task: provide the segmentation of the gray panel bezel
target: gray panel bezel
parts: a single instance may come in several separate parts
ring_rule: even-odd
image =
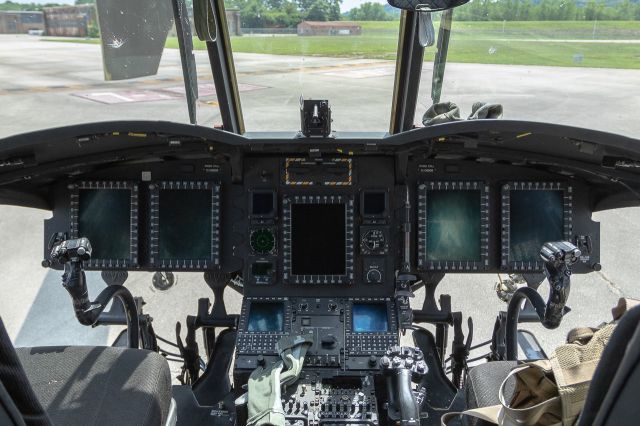
[[[490,186],[487,182],[479,180],[458,180],[446,181],[441,180],[437,181],[423,181],[418,183],[418,227],[417,231],[418,251],[418,269],[425,271],[440,271],[453,272],[457,271],[472,272],[480,272],[489,268],[489,238],[490,204],[489,198]],[[480,261],[465,261],[452,259],[436,261],[428,260],[427,245],[427,199],[429,191],[480,191],[480,212],[481,216],[480,239]]]
[[[282,227],[283,237],[283,281],[288,284],[353,284],[354,280],[354,251],[355,244],[354,235],[354,199],[353,195],[285,195],[283,198],[283,223]],[[292,219],[291,204],[345,204],[345,274],[337,275],[333,274],[323,275],[297,275],[292,273],[292,225],[291,223]]]
[[[543,260],[538,260],[533,262],[519,261],[513,261],[510,257],[510,233],[511,223],[510,216],[511,191],[539,190],[544,191],[563,191],[563,229],[565,241],[570,241],[573,230],[573,187],[566,182],[556,181],[511,181],[501,185],[501,269],[519,272],[540,271],[543,269]]]
[[[189,270],[194,271],[207,270],[220,267],[220,194],[221,186],[219,182],[211,181],[195,180],[193,181],[160,181],[149,184],[150,210],[149,221],[150,225],[149,238],[150,257],[149,262],[154,268],[170,270]],[[159,229],[159,199],[161,190],[210,190],[212,195],[211,202],[211,215],[212,225],[210,238],[211,248],[211,255],[209,259],[164,259],[159,257],[160,242]]]
[[[134,268],[138,266],[138,233],[139,201],[139,190],[138,183],[130,181],[79,181],[69,185],[70,207],[70,232],[71,238],[80,238],[79,231],[79,199],[81,190],[128,190],[131,192],[130,201],[130,228],[129,232],[130,238],[130,257],[127,259],[107,259],[93,258],[83,263],[85,269],[112,269],[125,270]]]

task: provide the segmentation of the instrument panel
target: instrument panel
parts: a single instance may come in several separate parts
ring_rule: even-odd
[[[313,158],[266,156],[245,156],[241,178],[233,177],[229,163],[210,160],[179,160],[106,168],[56,185],[54,216],[45,222],[45,239],[59,231],[74,238],[84,236],[91,240],[95,254],[87,269],[162,270],[242,272],[246,295],[281,296],[284,287],[291,296],[314,296],[322,286],[342,289],[344,297],[362,296],[389,297],[403,252],[404,234],[410,235],[410,257],[413,269],[422,274],[449,272],[539,272],[543,268],[537,254],[544,241],[570,240],[584,253],[573,272],[586,273],[599,267],[599,224],[591,221],[588,186],[579,179],[562,179],[552,173],[508,165],[442,160],[414,161],[400,183],[396,175],[394,158],[384,156]],[[410,214],[408,223],[402,214],[408,207]]]

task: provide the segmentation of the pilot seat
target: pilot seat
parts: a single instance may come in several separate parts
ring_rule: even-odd
[[[14,348],[0,318],[0,425],[65,425],[165,425],[176,424],[175,407],[172,403],[170,370],[166,360],[159,354],[145,350],[110,347],[84,346],[67,346]]]
[[[577,423],[578,426],[623,425],[637,424],[640,414],[640,406],[636,396],[640,394],[640,305],[626,312],[620,320],[603,352],[591,382],[583,410]],[[517,361],[497,361],[478,365],[470,370],[465,386],[467,404],[469,409],[499,405],[498,390],[512,368],[517,365]],[[475,418],[466,418],[470,425],[483,426],[492,424]],[[505,388],[505,396],[507,401],[513,392],[514,384],[507,381]]]

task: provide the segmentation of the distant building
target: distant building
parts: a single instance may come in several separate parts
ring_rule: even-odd
[[[336,36],[361,35],[362,29],[360,25],[354,22],[344,21],[303,21],[297,25],[297,34],[300,36],[316,36],[323,35]]]
[[[0,34],[26,34],[30,31],[43,31],[45,28],[43,13],[35,11],[0,11]]]
[[[89,28],[94,25],[97,29],[96,10],[94,5],[80,5],[76,6],[52,7],[43,8],[45,18],[46,34],[50,36],[77,37],[85,37],[89,36]]]

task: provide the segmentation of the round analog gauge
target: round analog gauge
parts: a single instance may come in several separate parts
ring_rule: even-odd
[[[253,251],[259,254],[267,254],[272,253],[275,247],[275,238],[274,234],[272,230],[267,228],[261,228],[253,231],[250,236],[250,244]]]
[[[378,229],[371,229],[366,232],[362,238],[362,242],[365,248],[371,251],[380,251],[384,249],[385,243],[385,237],[383,231]]]

